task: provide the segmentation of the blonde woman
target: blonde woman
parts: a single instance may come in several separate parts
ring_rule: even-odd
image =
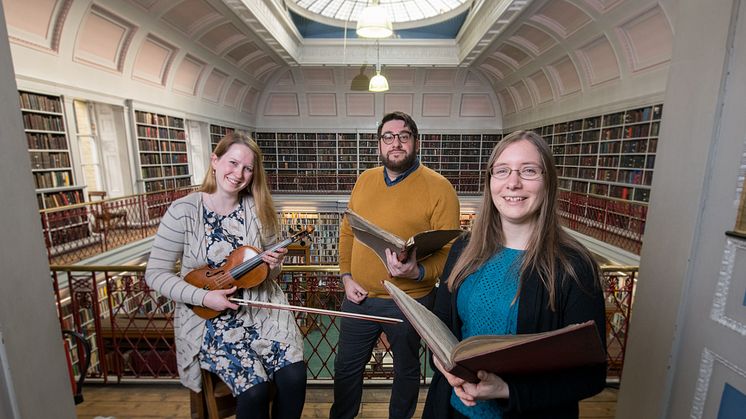
[[[300,418],[305,400],[306,370],[303,360],[303,338],[290,311],[238,307],[227,298],[235,293],[247,299],[287,304],[287,299],[274,279],[279,273],[287,248],[263,254],[262,258],[270,267],[270,277],[252,289],[204,290],[191,285],[182,279],[188,272],[205,265],[215,268],[223,265],[231,251],[245,244],[264,250],[276,242],[279,228],[276,212],[267,186],[261,151],[255,142],[244,133],[235,132],[225,136],[217,145],[211,157],[211,166],[199,191],[173,202],[161,222],[150,253],[145,278],[150,287],[176,302],[174,323],[178,368],[182,384],[195,391],[201,391],[201,368],[215,373],[230,387],[237,400],[236,418],[269,418],[269,382],[274,381],[278,390],[271,414],[273,418]],[[203,306],[223,313],[214,319],[204,320],[193,313],[189,306]],[[177,260],[181,260],[181,276],[174,274]]]

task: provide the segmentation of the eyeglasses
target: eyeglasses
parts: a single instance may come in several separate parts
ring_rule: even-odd
[[[537,166],[525,166],[518,169],[512,169],[506,166],[493,166],[490,170],[491,176],[499,180],[505,180],[510,176],[513,171],[517,172],[520,178],[524,180],[537,180],[541,178],[544,170]]]
[[[393,143],[395,138],[398,138],[401,143],[404,144],[410,141],[413,137],[412,133],[407,131],[402,131],[398,134],[390,133],[385,133],[380,136],[380,138],[385,144],[390,145]]]

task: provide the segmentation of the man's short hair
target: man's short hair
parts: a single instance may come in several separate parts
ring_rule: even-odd
[[[406,113],[400,111],[396,111],[387,114],[383,117],[378,127],[377,132],[377,138],[380,139],[383,125],[387,122],[394,120],[399,120],[404,122],[406,127],[408,127],[412,134],[415,139],[418,139],[418,129],[416,123],[411,116]]]

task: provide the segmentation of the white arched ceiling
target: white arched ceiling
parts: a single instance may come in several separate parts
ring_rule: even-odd
[[[534,2],[523,11],[518,24],[509,26],[475,62],[475,67],[492,84],[502,108],[507,127],[548,119],[585,108],[589,111],[600,105],[606,105],[613,101],[633,101],[644,96],[662,95],[665,85],[667,69],[671,56],[673,29],[661,2],[642,0],[547,0]]]
[[[428,129],[468,131],[481,130],[497,130],[502,126],[501,117],[503,111],[489,83],[480,73],[464,68],[440,68],[384,67],[382,72],[389,81],[390,91],[382,93],[367,92],[367,79],[355,90],[356,78],[362,77],[368,79],[375,74],[372,66],[290,68],[275,76],[260,99],[258,107],[260,114],[257,119],[257,128],[284,127],[298,129],[374,129],[377,118],[390,111],[399,110],[411,114],[420,125]]]
[[[498,129],[588,109],[613,101],[627,101],[664,91],[674,26],[664,10],[671,0],[495,0],[476,2],[456,40],[447,42],[387,40],[381,44],[381,63],[388,59],[391,66],[383,66],[392,91],[376,95],[349,89],[352,80],[362,72],[372,77],[371,63],[376,50],[353,42],[348,47],[348,57],[358,56],[369,65],[352,64],[339,54],[316,56],[331,51],[341,52],[341,40],[313,41],[301,39],[278,0],[2,0],[18,75],[36,80],[47,80],[56,85],[80,86],[82,80],[111,95],[159,105],[173,96],[182,102],[164,104],[175,108],[189,106],[196,113],[224,115],[265,126],[275,122],[337,126],[335,118],[369,116],[400,105],[434,123],[457,127],[443,115],[467,119],[466,127]]]
[[[286,66],[283,59],[278,55],[220,0],[2,0],[14,53],[18,77],[36,80],[45,79],[57,86],[80,86],[81,82],[88,84],[85,88],[100,91],[108,95],[176,108],[186,108],[184,112],[205,113],[218,119],[230,115],[244,124],[256,114],[257,100],[272,72]],[[162,102],[164,89],[175,94],[175,105]],[[36,62],[54,63],[55,71],[44,71]],[[112,90],[95,87],[97,83]]]

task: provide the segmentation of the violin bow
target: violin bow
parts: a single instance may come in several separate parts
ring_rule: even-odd
[[[377,316],[360,314],[323,309],[272,303],[249,300],[232,297],[229,300],[239,305],[263,308],[274,309],[303,312],[332,316],[345,317],[363,320],[368,320],[383,323],[393,324],[402,323],[403,320],[395,318]]]

